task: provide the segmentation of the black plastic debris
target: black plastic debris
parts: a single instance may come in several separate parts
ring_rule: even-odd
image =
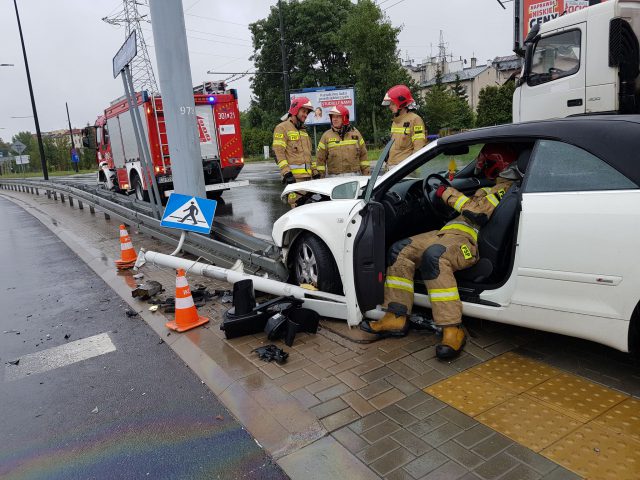
[[[152,280],[148,280],[137,288],[132,291],[132,297],[141,299],[142,300],[146,300],[163,291],[163,287],[159,282]]]
[[[289,355],[288,353],[279,348],[272,344],[264,346],[255,349],[251,352],[257,353],[259,358],[266,362],[276,361],[279,365],[285,363]]]
[[[8,364],[13,365],[18,365],[20,361],[20,359],[16,359],[18,360],[11,360],[7,362]]]
[[[70,334],[65,334],[64,337],[65,339],[69,339],[70,338]]]
[[[125,313],[128,316],[126,317],[130,317],[130,318],[138,316],[138,312],[137,312],[133,310],[126,310]]]
[[[441,335],[442,328],[436,325],[433,319],[431,318],[416,314],[413,314],[409,316],[410,327],[415,330],[431,331]]]
[[[225,332],[225,338],[230,339],[246,335],[255,334],[265,331],[265,329],[268,319],[278,312],[285,312],[302,304],[302,300],[296,299],[292,297],[277,297],[273,299],[255,306],[251,311],[244,315],[236,315],[235,311],[235,307],[232,307],[223,314],[223,322],[219,328]]]

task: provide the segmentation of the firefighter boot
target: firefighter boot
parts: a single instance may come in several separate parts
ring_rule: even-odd
[[[436,356],[440,359],[450,359],[456,357],[461,352],[463,347],[466,342],[466,337],[463,329],[459,326],[447,326],[443,328],[443,333],[441,343],[436,346]]]
[[[380,320],[376,321],[363,320],[360,325],[361,330],[369,333],[376,334],[382,337],[387,337],[391,336],[402,337],[408,335],[409,325],[406,315],[397,315],[391,312],[387,312]]]

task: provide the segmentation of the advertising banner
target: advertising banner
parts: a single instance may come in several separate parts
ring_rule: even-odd
[[[320,87],[316,89],[305,89],[290,93],[290,100],[300,96],[305,96],[309,98],[314,107],[314,111],[309,114],[305,123],[307,126],[322,125],[330,125],[330,119],[328,113],[331,108],[336,105],[343,105],[349,110],[351,123],[356,121],[355,100],[355,92],[353,87],[342,88],[330,87]]]
[[[564,14],[568,14],[608,0],[514,0],[515,29],[514,50],[520,49],[524,47],[523,42],[532,27],[536,24],[542,24],[559,17]]]

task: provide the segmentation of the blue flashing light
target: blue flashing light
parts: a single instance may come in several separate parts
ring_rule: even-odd
[[[214,104],[216,100],[214,96],[209,96],[208,98],[208,102],[212,104]]]

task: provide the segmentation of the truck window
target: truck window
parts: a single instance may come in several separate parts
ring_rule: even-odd
[[[540,140],[536,146],[526,178],[524,188],[524,193],[549,192],[567,192],[635,189],[639,187],[632,181],[599,158],[586,151],[579,148],[562,142],[546,140]]]
[[[533,86],[538,85],[572,75],[578,72],[580,65],[581,35],[580,30],[572,30],[540,38],[534,49],[528,81],[529,86]]]
[[[103,128],[103,145],[105,145],[105,146],[109,144],[109,134],[108,129],[106,123]]]

